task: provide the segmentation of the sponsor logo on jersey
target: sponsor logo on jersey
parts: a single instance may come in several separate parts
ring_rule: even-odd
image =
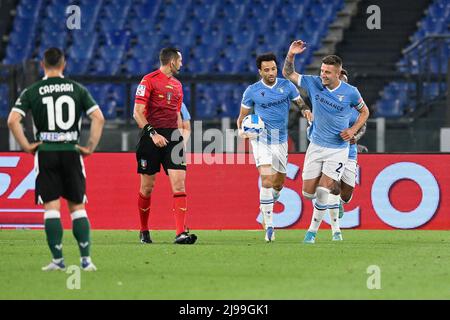
[[[144,97],[145,95],[146,90],[146,86],[144,85],[140,85],[137,87],[136,96],[139,96]]]
[[[333,102],[328,101],[328,100],[323,97],[321,97],[318,95],[316,95],[315,98],[316,101],[318,101],[323,104],[331,107],[341,112],[345,109],[341,106]]]
[[[40,141],[49,142],[64,142],[77,141],[78,139],[78,132],[76,131],[72,131],[70,132],[41,132],[39,136],[40,140]]]
[[[265,103],[261,104],[262,109],[263,108],[267,108],[270,107],[277,106],[284,103],[289,102],[289,98],[287,96],[286,98],[278,101],[272,102],[270,102],[266,104]]]

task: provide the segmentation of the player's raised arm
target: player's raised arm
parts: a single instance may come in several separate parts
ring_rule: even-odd
[[[298,85],[300,76],[301,75],[296,72],[295,73],[295,68],[294,63],[296,54],[300,54],[304,51],[306,50],[306,43],[301,40],[295,40],[291,45],[287,54],[283,68],[283,69],[282,73],[285,78],[291,81],[295,84]]]

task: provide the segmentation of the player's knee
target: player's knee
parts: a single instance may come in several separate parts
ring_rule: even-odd
[[[78,210],[71,212],[71,217],[72,221],[75,220],[82,218],[88,218],[86,210],[83,209],[79,209],[81,210]]]
[[[283,184],[279,184],[275,183],[273,185],[273,189],[279,192],[283,189]]]
[[[335,180],[333,187],[330,191],[331,194],[335,195],[339,195],[341,192],[341,188],[339,182],[336,182]]]
[[[184,193],[185,191],[185,185],[184,181],[180,181],[176,183],[173,183],[172,187],[173,193]]]
[[[328,199],[330,192],[331,191],[327,188],[319,186],[316,190],[316,203],[322,204],[324,205],[328,204]]]
[[[262,185],[262,187],[266,188],[270,188],[274,187],[272,180],[271,181],[270,177],[262,177],[261,181]]]
[[[153,184],[151,185],[145,185],[141,186],[140,191],[141,194],[145,197],[149,197],[151,195],[153,188]]]
[[[316,198],[316,193],[313,194],[305,192],[306,191],[302,191],[303,196],[307,199],[312,200]]]
[[[351,201],[353,194],[354,193],[349,193],[351,194],[341,194],[341,198],[344,203],[349,203]]]

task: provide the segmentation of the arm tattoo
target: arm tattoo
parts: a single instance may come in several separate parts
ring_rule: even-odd
[[[293,101],[298,107],[302,114],[303,115],[305,111],[311,111],[309,107],[305,104],[302,98],[300,98],[298,99]]]
[[[358,131],[355,135],[354,138],[355,136],[356,141],[357,141],[365,134],[367,126],[366,122]]]
[[[289,62],[287,58],[286,58],[284,66],[284,70],[286,75],[289,76],[295,72],[294,63],[290,61]]]

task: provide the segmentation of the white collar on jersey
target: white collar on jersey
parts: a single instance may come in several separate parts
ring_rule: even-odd
[[[339,84],[336,88],[332,89],[329,89],[327,86],[326,88],[329,92],[333,92],[339,88],[341,86],[342,82],[343,81],[339,80]]]
[[[273,86],[270,86],[264,83],[263,79],[260,80],[260,81],[262,84],[270,89],[273,89],[277,84],[278,78],[276,78],[276,80]]]
[[[45,76],[41,79],[43,80],[47,80],[48,78],[48,76]],[[64,77],[62,74],[56,77],[63,78],[64,78]]]

